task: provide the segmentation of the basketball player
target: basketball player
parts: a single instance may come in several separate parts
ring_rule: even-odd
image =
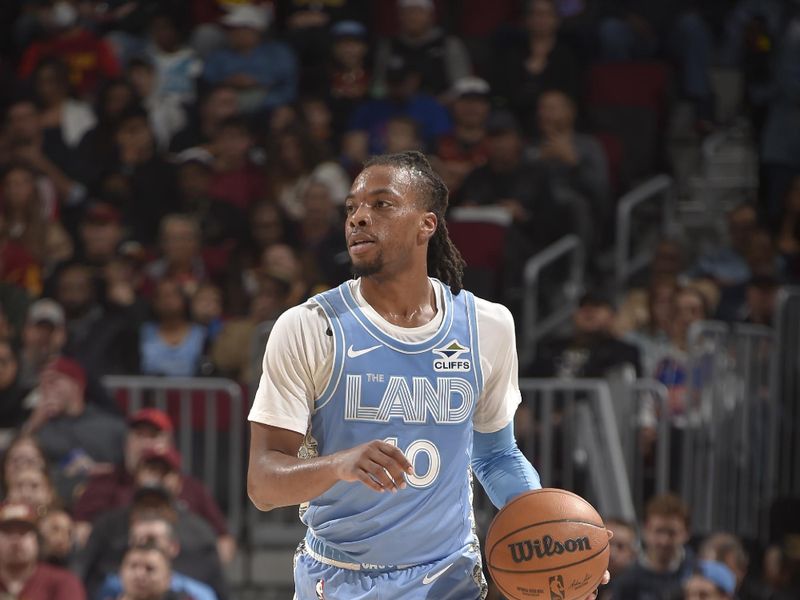
[[[250,413],[251,435],[248,493],[260,510],[301,503],[301,519],[309,528],[295,558],[295,599],[475,600],[486,596],[472,512],[471,472],[477,476],[498,508],[520,493],[540,487],[539,476],[517,448],[511,423],[519,400],[513,318],[505,307],[476,298],[462,288],[463,261],[448,237],[444,219],[449,191],[421,153],[408,152],[373,158],[355,180],[346,201],[345,235],[356,278],[285,312],[274,325],[265,353],[261,381]]]

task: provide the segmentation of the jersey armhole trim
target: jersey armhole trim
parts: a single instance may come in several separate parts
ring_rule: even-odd
[[[322,394],[315,400],[314,407],[315,411],[319,410],[327,404],[331,399],[340,382],[344,365],[344,332],[340,321],[336,316],[336,311],[324,295],[319,295],[313,299],[325,313],[332,333],[334,350],[334,357],[329,380]]]
[[[478,326],[474,295],[468,291],[464,290],[466,305],[470,336],[471,346],[473,358],[475,378],[475,382],[478,392],[478,398],[480,398],[483,392],[485,383],[482,369]]]

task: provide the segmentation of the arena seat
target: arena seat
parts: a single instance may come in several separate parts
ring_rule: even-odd
[[[499,299],[502,288],[506,247],[506,234],[511,221],[511,216],[506,210],[495,206],[485,207],[459,207],[451,210],[447,218],[448,232],[453,242],[460,252],[467,264],[464,275],[464,285],[477,295],[492,300]]]
[[[666,64],[657,62],[601,63],[592,67],[588,76],[587,109],[588,119],[592,130],[615,136],[621,142],[622,148],[619,170],[620,191],[624,191],[657,170],[662,160],[663,135],[667,123],[670,76],[670,69]]]

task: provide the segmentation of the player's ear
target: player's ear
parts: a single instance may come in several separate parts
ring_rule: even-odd
[[[430,240],[431,237],[435,234],[438,224],[438,219],[435,213],[429,211],[424,213],[421,218],[418,238],[420,243],[424,243]]]

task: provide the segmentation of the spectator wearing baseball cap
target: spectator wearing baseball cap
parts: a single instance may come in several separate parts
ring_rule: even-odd
[[[106,202],[95,202],[88,207],[81,218],[79,230],[79,259],[86,264],[101,268],[105,267],[110,261],[116,257],[120,245],[123,239],[123,232],[121,220],[121,214],[117,208]]]
[[[68,477],[80,481],[94,472],[110,469],[122,462],[125,424],[119,417],[107,413],[86,402],[87,375],[84,369],[74,360],[62,356],[49,363],[42,372],[39,401],[23,427],[24,432],[34,434],[49,461]]]
[[[336,23],[330,30],[331,45],[330,50],[330,61],[326,67],[324,76],[315,79],[327,88],[312,87],[311,92],[326,98],[331,110],[335,139],[339,139],[345,130],[348,118],[358,103],[368,95],[372,84],[372,65],[367,62],[369,54],[369,43],[365,26],[361,22],[347,20]],[[305,84],[306,89],[311,86]]]
[[[291,103],[295,99],[298,74],[298,65],[292,50],[282,42],[261,39],[271,22],[272,16],[269,7],[249,4],[242,4],[233,7],[220,21],[227,33],[227,47],[214,51],[208,56],[202,78],[211,85],[226,84],[235,88],[238,92],[239,105],[246,113],[255,113]]]
[[[383,41],[378,45],[375,64],[375,85],[378,90],[386,89],[388,73],[392,56],[402,58],[412,70],[420,74],[420,91],[439,97],[443,96],[456,81],[471,74],[472,67],[468,52],[462,41],[455,36],[449,35],[436,24],[436,12],[433,0],[399,0],[397,4],[397,14],[399,29],[397,36]]]
[[[404,57],[396,55],[387,60],[385,75],[387,93],[385,97],[366,100],[358,105],[350,119],[348,130],[343,141],[343,153],[346,159],[360,166],[369,154],[378,154],[386,151],[386,139],[385,132],[388,121],[395,117],[409,117],[419,124],[421,136],[427,148],[434,148],[436,139],[452,131],[452,126],[450,116],[442,104],[430,94],[419,90],[420,75]]]
[[[66,342],[65,314],[63,308],[54,300],[47,298],[42,298],[34,302],[29,306],[22,332],[22,346],[20,352],[20,382],[25,388],[32,389],[37,385],[41,371],[47,363],[60,355]]]
[[[81,534],[87,536],[92,524],[104,511],[129,504],[136,488],[135,474],[145,456],[151,459],[161,459],[164,464],[169,464],[179,476],[178,483],[173,490],[178,501],[209,524],[216,534],[221,557],[226,560],[232,557],[236,542],[229,533],[222,511],[203,483],[190,475],[180,472],[180,456],[174,448],[173,423],[167,414],[155,408],[144,408],[132,414],[128,419],[129,427],[125,441],[124,462],[116,466],[112,472],[95,474],[89,479],[83,492],[76,500],[73,510],[75,518],[80,524]]]
[[[182,548],[178,536],[175,523],[163,516],[157,515],[151,515],[132,521],[129,531],[129,546],[140,546],[149,544],[159,549],[172,561],[185,562],[187,558],[195,558],[181,555]],[[217,600],[217,595],[209,586],[174,569],[171,579],[170,589],[177,594],[184,593],[194,600]],[[122,580],[118,574],[108,574],[98,597],[105,598],[118,598],[122,590]],[[196,568],[203,568],[208,566],[200,563]]]
[[[181,501],[173,496],[165,482],[170,472],[165,469],[160,477],[144,465],[137,471],[137,485],[126,505],[107,510],[97,520],[97,524],[73,568],[83,580],[92,597],[107,597],[98,595],[99,589],[109,580],[108,576],[117,573],[127,548],[143,542],[154,543],[173,558],[175,571],[209,585],[221,600],[230,597],[218,553],[214,533],[202,518],[188,510]]]
[[[183,151],[176,156],[178,189],[180,210],[183,214],[192,214],[198,220],[201,233],[201,242],[204,249],[204,257],[212,272],[221,265],[228,266],[230,251],[237,241],[245,237],[247,232],[247,218],[242,209],[227,201],[213,189],[226,183],[218,180],[220,175],[215,172],[215,158],[207,149],[199,147],[193,147]],[[210,255],[216,257],[212,261]]]
[[[363,28],[360,24],[369,18],[371,11],[370,3],[350,0],[339,0],[335,2],[309,2],[305,0],[286,0],[275,3],[279,25],[283,33],[283,37],[295,52],[302,71],[301,76],[301,85],[302,95],[306,96],[310,93],[317,94],[319,84],[324,85],[326,77],[320,76],[329,60],[331,43],[335,28],[341,23],[355,23]]]
[[[37,535],[37,525],[38,521],[35,511],[25,504],[7,502],[0,505],[0,597],[21,598],[28,600],[85,600],[86,594],[82,584],[73,574],[66,570],[39,562],[39,541]]]
[[[736,586],[736,579],[732,571],[723,563],[707,560],[702,560],[698,562],[696,570],[683,586],[683,600],[732,600],[735,594]]]
[[[536,363],[530,367],[531,376],[552,377],[605,377],[611,370],[630,365],[638,374],[641,370],[638,347],[618,339],[613,329],[616,312],[614,302],[610,296],[598,290],[590,290],[581,297],[572,318],[574,332],[568,337],[543,344],[538,350]]]
[[[19,353],[19,385],[25,390],[34,390],[39,386],[41,373],[49,363],[75,349],[68,347],[68,332],[67,315],[63,306],[58,302],[50,298],[41,298],[30,305],[22,331],[22,344]],[[96,365],[92,364],[85,365],[81,363],[81,367],[88,367],[85,400],[110,414],[117,414],[117,408],[94,372]],[[36,397],[25,401],[31,405],[36,404]],[[78,357],[79,364],[84,357]]]
[[[458,79],[452,87],[449,94],[451,98],[450,109],[454,124],[452,132],[439,138],[436,147],[437,169],[444,179],[452,195],[456,195],[464,179],[469,172],[487,162],[489,153],[486,135],[486,127],[491,108],[491,89],[486,81],[477,77],[469,76]]]

